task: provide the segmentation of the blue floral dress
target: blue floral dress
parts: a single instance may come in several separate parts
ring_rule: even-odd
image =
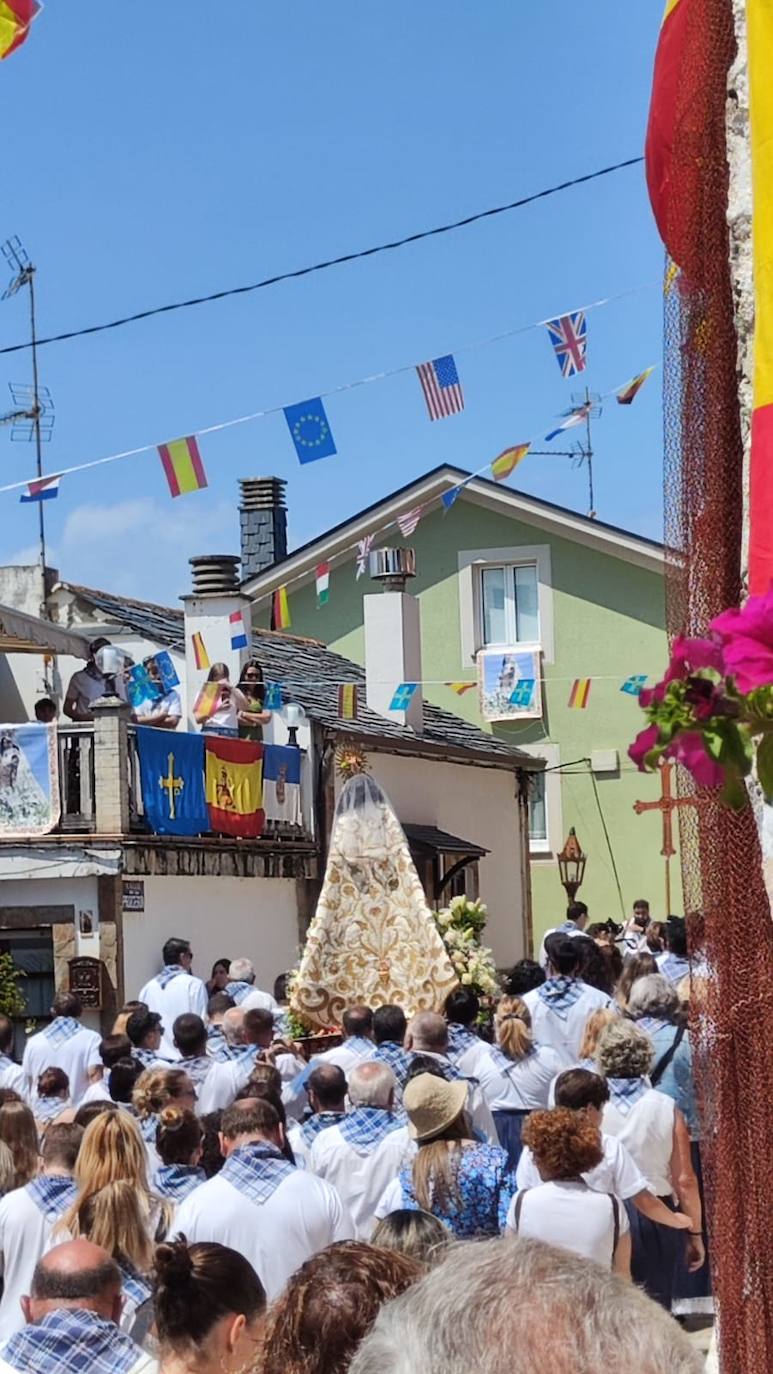
[[[510,1202],[516,1190],[515,1175],[510,1171],[506,1152],[500,1148],[483,1143],[475,1143],[461,1147],[457,1154],[457,1190],[460,1201],[448,1200],[443,1208],[433,1202],[430,1211],[459,1238],[497,1236],[504,1230]],[[402,1193],[402,1207],[412,1210],[421,1210],[413,1192],[412,1167],[409,1163],[401,1172],[399,1177]]]

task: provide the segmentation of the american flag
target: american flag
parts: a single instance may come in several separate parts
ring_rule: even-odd
[[[446,356],[418,365],[417,370],[431,421],[460,412],[464,409],[463,393],[453,355]]]
[[[375,534],[369,534],[357,543],[356,570],[356,581],[365,573],[370,552],[375,539]]]
[[[423,507],[419,506],[406,512],[397,518],[397,524],[402,535],[406,538],[411,536],[415,531],[421,518],[423,511]]]
[[[546,322],[546,326],[563,376],[568,378],[584,370],[586,365],[587,323],[583,310]]]

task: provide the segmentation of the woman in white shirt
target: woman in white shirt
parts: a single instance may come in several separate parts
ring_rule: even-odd
[[[239,711],[249,711],[249,703],[243,693],[230,683],[228,666],[223,661],[212,665],[205,683],[194,705],[194,716],[204,734],[214,734],[234,737],[238,735]]]
[[[524,1002],[520,998],[506,996],[501,999],[495,1013],[496,1046],[489,1051],[500,1076],[501,1086],[489,1104],[502,1148],[507,1151],[510,1169],[516,1168],[521,1152],[521,1133],[523,1124],[530,1111],[548,1106],[548,1095],[551,1083],[562,1067],[560,1057],[550,1046],[534,1046],[531,1031],[531,1016]]]
[[[534,1112],[524,1126],[523,1139],[535,1160],[542,1182],[535,1188],[520,1190],[512,1200],[506,1226],[521,1235],[574,1252],[624,1276],[630,1276],[630,1232],[625,1208],[613,1194],[598,1192],[589,1187],[581,1176],[602,1163],[603,1151],[600,1132],[586,1113],[556,1108]]]
[[[656,1053],[650,1038],[629,1021],[621,1019],[605,1028],[599,1042],[596,1061],[610,1088],[610,1099],[603,1112],[603,1130],[621,1140],[646,1179],[649,1190],[673,1211],[675,1197],[692,1224],[685,1234],[685,1255],[689,1273],[703,1265],[702,1214],[698,1185],[691,1158],[689,1133],[684,1117],[671,1097],[651,1087],[648,1076]],[[670,1311],[676,1267],[681,1241],[674,1231],[629,1208],[633,1244],[632,1276],[650,1295]]]

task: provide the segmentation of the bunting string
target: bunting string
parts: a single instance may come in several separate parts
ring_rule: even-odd
[[[348,391],[407,373],[415,373],[424,363],[411,362],[395,368],[383,370],[320,392],[311,402],[275,405],[188,432],[185,439],[180,438],[181,431],[171,438],[142,445],[81,463],[58,469],[47,475],[47,481],[59,481],[64,477],[117,462],[171,449],[180,444],[193,444],[201,438],[277,414],[284,414],[288,421],[299,458],[302,450],[293,428],[300,416],[291,418],[288,412],[320,406],[322,399],[343,394]],[[541,319],[481,339],[457,346],[450,357],[496,344],[529,332],[544,329],[552,320]],[[588,313],[647,290],[663,287],[660,281],[650,281],[593,301],[570,313],[575,315]],[[0,494],[30,488],[34,478],[0,485]],[[335,452],[332,438],[327,452]],[[315,457],[328,456],[323,448]],[[628,378],[625,385],[630,385],[633,379]]]

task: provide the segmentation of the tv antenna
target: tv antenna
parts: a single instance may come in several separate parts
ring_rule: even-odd
[[[38,369],[35,288],[35,268],[18,236],[13,235],[0,245],[0,250],[11,272],[11,279],[0,299],[8,300],[26,287],[28,292],[30,323],[30,342],[32,366],[31,385],[10,383],[11,394],[15,409],[7,415],[0,418],[2,424],[11,424],[11,440],[34,440],[36,449],[36,469],[38,481],[43,479],[42,444],[50,441],[54,417],[54,408],[49,389],[40,385]],[[38,503],[39,545],[42,590],[41,601],[41,616],[46,617],[46,587],[45,582],[46,552],[44,506],[42,501]]]
[[[590,392],[586,386],[583,393],[572,393],[572,406],[567,415],[582,413],[582,421],[585,426],[585,439],[576,441],[569,450],[529,450],[535,456],[559,456],[573,459],[573,467],[587,466],[588,478],[588,518],[596,518],[597,513],[595,508],[593,474],[593,455],[591,421],[600,417],[602,413],[601,398],[599,394]]]

